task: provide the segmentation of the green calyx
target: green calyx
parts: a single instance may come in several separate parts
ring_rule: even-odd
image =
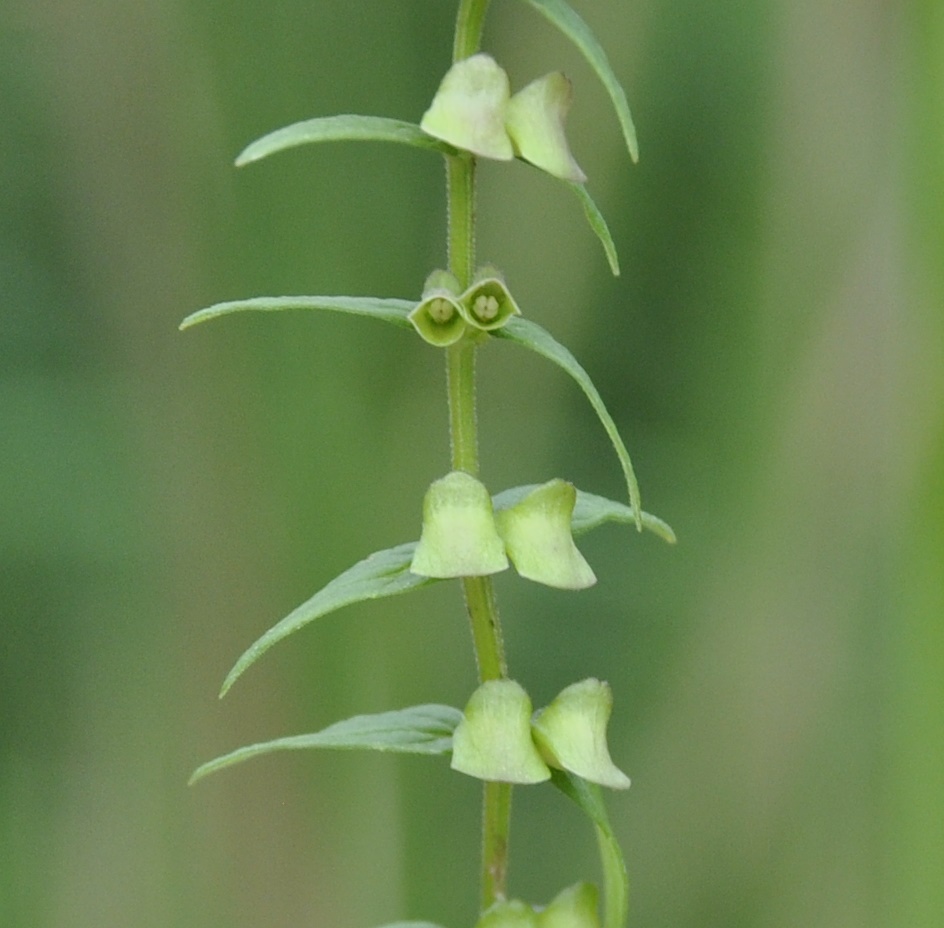
[[[504,542],[508,556],[521,576],[556,588],[576,590],[587,588],[596,582],[595,574],[574,543],[571,531],[571,522],[577,496],[575,486],[560,479],[554,479],[532,491],[514,505],[500,511],[496,515],[498,531]]]
[[[454,64],[444,77],[430,106],[420,122],[421,129],[432,136],[478,156],[507,161],[514,158],[514,149],[504,125],[505,109],[510,96],[508,77],[504,70],[488,54],[476,54]]]
[[[506,569],[510,559],[520,576],[558,589],[581,590],[596,583],[595,574],[575,545],[572,536],[572,519],[578,492],[571,484],[557,478],[535,488],[513,503],[496,512],[487,489],[476,478],[456,470],[431,485],[424,500],[421,537],[410,565],[410,571],[420,576],[441,579],[494,574]]]
[[[531,736],[532,703],[524,688],[515,681],[505,679],[488,681],[479,686],[467,703],[463,718],[453,733],[452,769],[485,780],[521,784],[532,784],[547,781],[551,775]]]
[[[581,185],[587,178],[571,154],[564,129],[564,123],[572,101],[572,87],[566,76],[557,71],[536,79],[512,97],[507,73],[487,54],[479,53],[455,63],[446,74],[420,124],[422,130],[433,137],[477,156],[506,161],[517,156],[552,175]]]
[[[609,754],[606,737],[606,729],[612,709],[612,692],[605,682],[591,678],[566,687],[550,705],[535,714],[532,727],[534,737],[542,755],[549,765],[575,774],[590,782],[616,789],[624,789],[630,786],[630,779],[615,766]]]
[[[496,529],[491,498],[483,484],[467,473],[455,471],[432,483],[424,497],[422,534],[409,568],[413,574],[440,579],[489,575],[507,569],[508,563],[503,543]]]
[[[591,783],[617,789],[629,788],[630,780],[612,763],[606,741],[606,728],[612,708],[612,695],[607,683],[591,678],[567,687],[548,706],[532,715],[531,700],[521,684],[508,679],[486,681],[474,691],[453,734],[451,768],[482,780],[521,784],[542,783],[551,776],[549,767],[567,771]]]
[[[535,907],[517,899],[499,901],[488,908],[481,916],[474,928],[599,928],[598,903],[598,890],[592,883],[580,882],[562,890],[545,908]]]
[[[537,167],[556,177],[576,183],[584,183],[587,179],[571,153],[566,137],[564,125],[572,100],[572,84],[562,72],[552,72],[532,82],[512,97],[506,109],[505,125],[517,155]]]

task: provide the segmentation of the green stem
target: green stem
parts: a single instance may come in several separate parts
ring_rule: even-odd
[[[458,61],[471,56],[477,52],[481,38],[485,18],[490,0],[460,0],[459,9],[457,15],[453,54],[453,61]]]
[[[476,407],[475,358],[476,346],[474,340],[464,339],[447,349],[447,376],[452,468],[477,476],[479,469]],[[448,238],[449,267],[464,289],[471,284],[475,262],[475,161],[470,155],[447,156]],[[511,800],[511,785],[486,781],[483,794],[481,901],[483,910],[506,896]],[[480,681],[504,678],[507,673],[499,616],[491,577],[468,577],[462,581]],[[456,24],[453,59],[457,61],[473,55],[478,49],[489,0],[460,0]]]

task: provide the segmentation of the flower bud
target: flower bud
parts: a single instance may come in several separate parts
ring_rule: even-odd
[[[519,900],[500,900],[488,908],[481,916],[474,928],[538,928],[538,917],[532,907]]]
[[[520,315],[521,311],[496,268],[487,266],[478,270],[472,284],[461,296],[461,305],[464,318],[470,325],[489,332],[502,327],[515,315]]]
[[[598,901],[598,890],[592,883],[580,882],[561,891],[537,916],[538,928],[599,928]]]
[[[479,686],[468,701],[463,718],[454,731],[451,767],[460,772],[486,780],[522,784],[538,783],[550,779],[550,772],[537,749],[531,735],[531,701],[525,690],[515,681],[503,679],[488,681]]]
[[[612,696],[609,685],[592,677],[567,687],[545,708],[536,713],[532,723],[534,739],[547,763],[554,767],[571,772],[590,782],[617,789],[624,789],[630,786],[630,779],[612,763],[606,740],[606,728],[612,709]]]
[[[555,479],[535,489],[510,508],[499,511],[496,515],[498,530],[504,541],[508,556],[521,576],[556,588],[578,590],[591,586],[597,581],[594,573],[573,542],[571,531],[571,519],[576,500],[576,490],[573,485],[559,479]]]
[[[420,126],[426,133],[479,156],[508,161],[515,157],[512,143],[504,124],[505,111],[510,95],[509,81],[506,72],[487,54],[479,53],[454,64],[446,74],[429,108],[422,118]]]
[[[447,578],[488,575],[502,571],[509,566],[502,541],[496,529],[491,499],[485,486],[470,475],[460,471],[455,471],[431,484],[424,499],[422,533],[409,570],[417,575],[435,578]]]
[[[556,177],[578,183],[586,182],[586,177],[570,152],[565,133],[564,124],[572,99],[572,88],[569,80],[561,72],[553,72],[530,83],[511,98],[506,109],[505,125],[517,155]]]
[[[458,341],[465,332],[466,325],[458,299],[460,287],[454,275],[444,270],[435,270],[429,276],[425,284],[422,299],[409,314],[408,318],[423,339],[434,346],[445,347]]]

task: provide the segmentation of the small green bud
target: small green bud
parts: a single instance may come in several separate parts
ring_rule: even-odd
[[[521,576],[556,588],[577,590],[592,586],[596,581],[595,574],[575,545],[571,533],[571,520],[576,500],[576,490],[573,485],[559,479],[555,479],[535,489],[513,506],[495,513],[498,530],[504,541],[508,556]]]
[[[560,72],[553,72],[530,83],[511,98],[506,109],[505,126],[519,156],[556,177],[578,183],[586,182],[586,176],[577,164],[568,146],[564,124],[572,99],[572,87],[569,80]]]
[[[471,286],[461,295],[460,302],[461,310],[466,321],[472,326],[486,331],[490,331],[503,327],[513,316],[520,315],[521,311],[506,285],[500,273],[492,266],[479,269]]]
[[[454,64],[446,74],[429,108],[422,118],[420,126],[426,133],[479,156],[508,161],[514,158],[512,143],[504,124],[505,111],[510,95],[509,81],[506,72],[487,54],[479,53]]]
[[[460,339],[466,330],[466,325],[458,299],[460,287],[454,275],[445,270],[436,270],[431,273],[427,279],[420,303],[409,313],[408,318],[423,339],[434,346],[444,347],[454,343]]]
[[[508,562],[501,539],[496,529],[491,499],[487,489],[472,476],[460,471],[455,471],[431,484],[424,498],[422,534],[410,566],[411,573],[432,578],[447,578],[488,575],[506,570]]]
[[[522,784],[531,784],[546,781],[551,774],[537,749],[531,735],[531,701],[525,690],[515,681],[503,679],[488,681],[479,686],[468,701],[463,718],[454,731],[451,767],[460,772],[486,780]]]
[[[520,900],[500,900],[488,908],[481,916],[474,928],[538,928],[538,917],[533,908]]]
[[[591,678],[567,687],[546,707],[535,714],[532,724],[534,739],[548,764],[575,774],[588,781],[612,788],[623,789],[630,787],[630,779],[615,766],[611,759],[606,742],[606,728],[612,709],[612,693],[607,683]]]
[[[538,928],[599,928],[598,901],[598,890],[593,884],[581,882],[563,890],[542,910],[538,912]]]

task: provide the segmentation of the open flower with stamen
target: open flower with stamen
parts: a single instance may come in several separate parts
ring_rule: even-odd
[[[428,277],[424,287],[422,299],[408,315],[408,319],[423,339],[434,346],[445,347],[458,341],[466,331],[466,324],[459,301],[460,284],[454,275],[444,270],[435,270]]]
[[[469,325],[487,331],[492,331],[502,327],[513,317],[521,314],[521,310],[508,289],[500,272],[492,266],[484,266],[477,271],[472,284],[461,296],[460,303],[462,314]]]

